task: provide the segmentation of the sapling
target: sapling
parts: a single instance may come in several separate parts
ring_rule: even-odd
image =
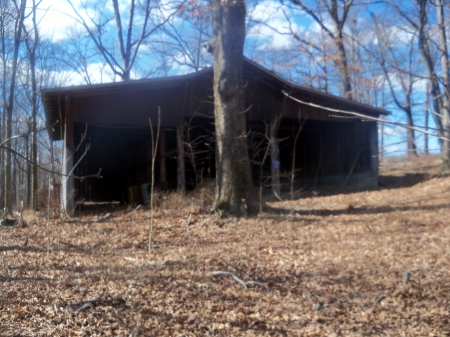
[[[151,243],[153,234],[154,224],[154,176],[156,156],[156,151],[158,146],[160,129],[160,109],[158,106],[158,124],[157,126],[156,141],[154,136],[153,127],[151,119],[149,119],[151,135],[151,146],[152,152],[151,171],[151,175],[150,206],[151,210],[150,229],[149,235],[148,250],[149,254],[151,254]]]

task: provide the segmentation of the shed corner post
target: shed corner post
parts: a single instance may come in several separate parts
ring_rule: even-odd
[[[73,168],[74,145],[73,134],[73,120],[70,107],[70,95],[66,95],[65,100],[65,108],[64,131],[63,159],[61,183],[61,209],[69,216],[73,216],[75,207],[74,198],[74,189]]]
[[[185,155],[184,146],[184,131],[182,123],[176,127],[177,139],[177,190],[180,195],[184,197],[185,191],[185,166],[184,159]]]
[[[167,183],[167,179],[166,160],[166,149],[165,142],[166,144],[165,135],[165,129],[163,126],[160,130],[159,148],[160,162],[160,181],[163,185]]]
[[[278,133],[281,119],[281,114],[273,120],[270,125],[270,143],[271,149],[270,153],[271,159],[271,179],[272,191],[275,196],[279,198],[280,194],[280,159],[279,142],[277,138]]]

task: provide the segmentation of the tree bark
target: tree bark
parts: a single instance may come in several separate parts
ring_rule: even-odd
[[[429,153],[428,134],[429,114],[430,104],[430,100],[429,85],[427,85],[426,92],[425,110],[424,113],[424,128],[426,132],[425,134],[424,132],[424,152],[427,156]]]
[[[216,143],[216,188],[215,207],[222,215],[231,216],[240,216],[257,212],[258,206],[254,190],[248,153],[246,130],[245,95],[243,81],[243,48],[245,37],[245,20],[246,10],[244,0],[211,0],[213,29],[213,38],[208,44],[208,50],[214,54],[214,92]]]
[[[407,146],[408,154],[406,154],[410,157],[414,156],[418,156],[416,143],[415,142],[415,134],[413,129],[408,128],[407,131]],[[411,108],[410,107],[404,111],[406,112],[407,125],[414,126],[414,125]]]
[[[337,50],[337,63],[343,89],[343,94],[346,99],[353,100],[351,79],[344,39],[343,28],[346,22],[350,10],[353,4],[353,0],[348,0],[338,3],[338,0],[320,0],[320,2],[324,7],[331,19],[333,25],[334,31],[333,31],[327,27],[326,22],[320,15],[316,15],[313,9],[305,5],[306,2],[302,0],[291,0],[291,2],[297,5],[317,23],[321,28],[333,41]]]
[[[4,209],[5,205],[5,199],[4,201],[5,195],[4,191],[5,173],[5,158],[6,154],[5,151],[0,151],[0,187],[1,185],[0,192],[0,209]],[[3,110],[1,121],[0,138],[0,142],[3,142],[5,138],[6,130],[6,119],[6,115]]]
[[[8,100],[6,103],[6,139],[10,139],[12,136],[12,116],[14,108],[15,94],[15,84],[18,68],[19,48],[21,42],[24,18],[24,14],[26,6],[26,0],[22,0],[17,7],[18,12],[15,23],[13,58],[11,61],[11,74],[9,86]],[[12,182],[12,157],[10,151],[6,151],[6,160],[5,164],[6,168],[4,185],[5,193],[5,205],[6,213],[12,212],[13,205]],[[6,147],[11,148],[11,141],[7,141]]]
[[[31,106],[31,112],[32,116],[31,121],[31,161],[28,186],[28,207],[35,211],[37,206],[36,201],[36,194],[38,186],[37,167],[37,122],[38,100],[38,96],[36,72],[36,52],[40,42],[36,13],[37,9],[36,0],[32,1],[33,10],[32,14],[33,30],[33,37],[30,44],[30,32],[24,27],[27,37],[25,41],[27,47],[31,78],[31,89],[32,91],[30,100]]]
[[[442,99],[442,121],[443,137],[450,138],[450,109],[449,84],[450,80],[449,67],[449,61],[448,54],[446,33],[444,11],[444,0],[436,0],[436,4],[439,35],[439,49],[441,56],[442,77],[443,79],[444,91]],[[442,161],[442,168],[444,173],[450,173],[450,141],[444,139],[442,142],[442,151],[441,155]]]
[[[345,48],[343,38],[342,32],[338,32],[339,36],[334,39],[337,48],[338,54],[338,58],[339,70],[342,83],[344,92],[344,98],[351,100],[353,100],[351,80],[350,75]]]

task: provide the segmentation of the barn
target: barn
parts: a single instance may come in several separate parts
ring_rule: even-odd
[[[215,177],[214,136],[213,69],[208,67],[195,73],[171,77],[137,80],[126,82],[42,89],[41,94],[50,140],[64,142],[63,174],[61,192],[63,208],[71,215],[78,200],[130,202],[141,186],[151,181],[153,157],[155,168],[155,184],[161,188],[183,191],[195,187],[199,182]],[[377,184],[378,165],[377,122],[371,119],[348,115],[343,110],[375,118],[388,113],[380,109],[293,84],[245,58],[244,67],[247,130],[254,185],[270,184],[276,194],[288,185],[297,188],[316,185],[369,187]],[[154,157],[152,151],[158,133],[159,138]],[[82,179],[76,178],[95,175],[100,171],[102,176]]]

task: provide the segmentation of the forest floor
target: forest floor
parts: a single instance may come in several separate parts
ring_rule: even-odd
[[[25,216],[30,222],[27,227],[5,227],[0,230],[0,336],[380,336],[450,336],[450,177],[438,176],[438,159],[431,157],[406,163],[402,160],[391,160],[381,165],[382,187],[369,191],[334,193],[329,190],[319,190],[314,196],[304,195],[299,200],[271,203],[273,207],[286,210],[285,214],[263,214],[259,217],[223,220],[212,218],[205,210],[210,196],[206,191],[180,198],[175,195],[159,196],[156,208],[152,252],[147,252],[151,213],[148,209],[117,209],[106,219],[99,221],[105,213],[84,211],[72,219],[48,219],[46,214]],[[230,272],[236,275],[216,275],[218,271]]]

